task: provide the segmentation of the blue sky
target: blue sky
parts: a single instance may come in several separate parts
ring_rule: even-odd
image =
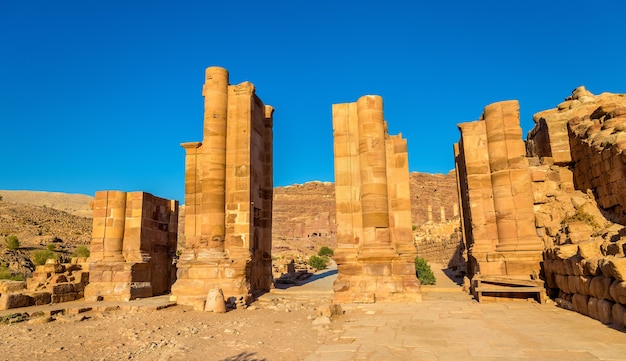
[[[332,104],[353,101],[366,94],[382,95],[391,134],[401,133],[408,140],[410,171],[445,173],[454,168],[452,144],[460,139],[456,124],[478,119],[485,105],[502,100],[519,99],[524,133],[533,128],[532,114],[556,106],[576,87],[584,84],[592,92],[626,93],[626,29],[621,18],[626,10],[626,1],[367,1],[139,1],[4,1],[0,3],[0,189],[40,190],[90,194],[103,189],[144,190],[158,196],[182,200],[184,192],[184,151],[178,144],[202,139],[203,101],[201,94],[205,67],[216,65],[229,69],[231,84],[252,81],[261,100],[276,107],[274,126],[274,177],[276,187],[314,180],[333,181]]]

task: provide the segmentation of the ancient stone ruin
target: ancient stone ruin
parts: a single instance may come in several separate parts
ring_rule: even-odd
[[[463,227],[468,251],[468,274],[521,276],[540,273],[539,265],[542,258],[543,245],[535,230],[532,192],[532,183],[519,120],[519,105],[517,101],[506,101],[492,104],[486,107],[482,117],[478,121],[460,124],[461,139],[455,146],[455,151]]]
[[[121,300],[125,301],[168,293],[175,278],[175,267],[172,261],[176,258],[178,215],[178,202],[157,197],[144,192],[98,191],[93,204],[93,228],[89,266],[89,282],[84,291],[86,301],[105,300]]]
[[[334,136],[336,211],[337,223],[337,247],[335,254],[338,270],[338,277],[334,285],[334,302],[339,303],[365,303],[385,301],[421,301],[420,285],[415,273],[415,261],[416,253],[412,239],[411,211],[408,170],[408,158],[406,142],[400,135],[392,136],[388,135],[383,113],[383,102],[380,96],[362,96],[356,103],[334,104],[332,109]]]
[[[527,281],[543,279],[549,295],[562,306],[618,327],[624,327],[626,308],[626,236],[624,208],[626,129],[626,96],[607,93],[596,96],[580,86],[555,109],[534,114],[535,128],[529,132],[524,150],[518,123],[516,102],[502,102],[488,106],[482,118],[476,122],[460,124],[461,139],[455,147],[462,215],[463,234],[468,250],[468,271],[470,276],[480,280],[486,276],[498,276],[499,283],[493,283],[486,295],[511,297]]]
[[[172,288],[173,298],[180,304],[192,305],[197,309],[203,309],[208,293],[213,289],[221,289],[225,297],[232,303],[242,305],[250,301],[253,293],[269,290],[272,284],[271,246],[273,181],[272,174],[272,121],[273,107],[265,105],[256,95],[254,85],[248,82],[230,86],[227,69],[209,66],[206,71],[206,78],[203,90],[204,102],[204,136],[202,142],[183,143],[186,152],[185,195],[185,247],[178,263],[177,281]]]

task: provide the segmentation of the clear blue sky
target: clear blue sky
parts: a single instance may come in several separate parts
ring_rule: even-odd
[[[445,173],[454,168],[452,144],[460,139],[456,124],[477,119],[487,103],[518,98],[525,133],[533,127],[532,114],[556,106],[576,87],[583,84],[594,93],[608,92],[626,93],[626,27],[622,19],[626,11],[625,1],[337,1],[55,1],[3,0],[0,9],[0,189],[27,189],[90,194],[103,189],[140,190],[182,201],[184,192],[184,151],[178,144],[202,139],[203,101],[201,94],[205,67],[216,65],[229,69],[232,85],[247,80],[255,84],[259,98],[276,108],[274,127],[274,176],[276,186],[316,180],[333,181],[332,104],[355,101],[364,94],[383,95],[390,134],[403,133],[409,144],[410,171]]]

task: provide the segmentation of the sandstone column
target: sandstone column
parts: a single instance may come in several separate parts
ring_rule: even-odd
[[[525,154],[525,146],[522,140],[522,132],[519,121],[519,105],[517,101],[506,101],[492,104],[485,107],[484,118],[488,140],[488,150],[493,188],[493,196],[498,234],[497,251],[509,251],[542,250],[542,245],[535,232],[535,227],[531,181]]]
[[[203,143],[205,149],[199,164],[202,174],[201,188],[202,192],[202,199],[201,244],[219,252],[224,252],[225,222],[225,194],[226,142],[228,107],[228,97],[229,75],[226,69],[218,67],[208,67],[206,71],[206,77],[203,92],[205,98],[204,107],[204,132]]]
[[[357,114],[359,121],[359,160],[361,167],[360,175],[361,179],[361,197],[363,224],[363,247],[389,247],[390,240],[389,229],[389,216],[387,192],[387,171],[385,145],[385,130],[382,98],[378,96],[366,95],[357,100]]]
[[[109,262],[120,261],[124,261],[123,253],[122,255],[126,213],[126,192],[116,191],[106,191],[106,207],[108,213],[106,217],[106,227],[104,231],[103,256],[103,260]]]
[[[412,243],[408,162],[406,141],[399,136],[388,136],[384,119],[382,98],[378,96],[363,96],[356,103],[334,104],[332,108],[334,137],[336,213],[337,227],[337,247],[334,258],[338,266],[338,277],[334,284],[334,301],[338,303],[399,302],[421,301],[420,285],[415,274],[414,261],[417,253]]]
[[[273,108],[264,105],[256,95],[254,85],[248,81],[234,86],[228,84],[228,72],[223,68],[211,67],[207,69],[203,94],[205,98],[204,135],[202,143],[194,142],[182,144],[186,152],[185,198],[186,202],[185,231],[186,247],[178,263],[177,280],[172,289],[172,298],[178,302],[202,310],[209,290],[219,288],[230,302],[241,306],[250,301],[253,292],[268,291],[272,283],[271,260],[271,206],[273,190],[272,175],[272,118]]]

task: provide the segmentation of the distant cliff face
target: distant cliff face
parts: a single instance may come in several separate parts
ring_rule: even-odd
[[[309,182],[304,184],[275,188],[274,193],[273,216],[273,236],[274,248],[286,247],[283,243],[291,241],[303,241],[312,242],[316,240],[332,246],[336,246],[335,199],[334,184],[329,182]],[[410,176],[411,204],[413,224],[418,227],[429,221],[429,205],[432,210],[432,222],[441,222],[441,209],[444,209],[445,220],[449,220],[456,214],[457,202],[456,180],[454,172],[447,174],[432,174],[412,172]],[[307,247],[315,247],[313,244]]]

